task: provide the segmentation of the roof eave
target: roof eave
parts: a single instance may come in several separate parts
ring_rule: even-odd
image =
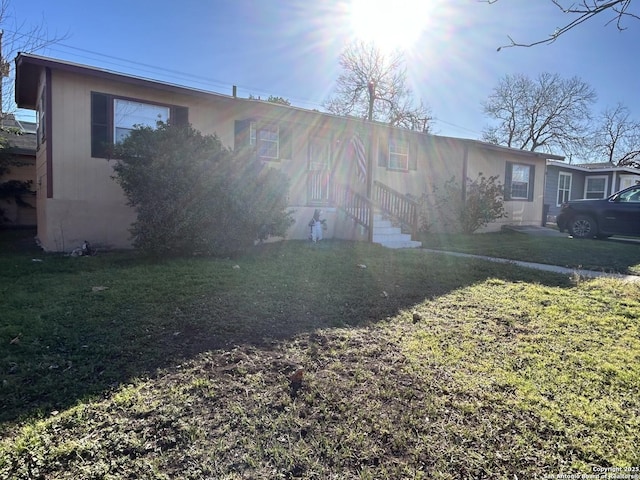
[[[549,160],[558,160],[562,161],[566,158],[563,156],[548,153],[517,149],[489,143],[476,140],[471,140],[474,144],[479,146],[480,148],[508,153],[525,156],[534,157],[538,159]]]

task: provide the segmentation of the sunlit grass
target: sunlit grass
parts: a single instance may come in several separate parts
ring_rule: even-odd
[[[441,249],[473,254],[555,265],[572,268],[627,274],[640,275],[640,243],[635,240],[613,239],[603,240],[583,240],[566,237],[549,237],[528,235],[512,232],[465,235],[437,234],[424,234],[421,239],[425,248]]]
[[[1,403],[0,478],[137,478],[141,479],[360,478],[540,478],[546,474],[592,473],[594,467],[639,465],[640,433],[640,285],[608,279],[586,281],[502,265],[410,251],[393,251],[370,245],[332,242],[314,246],[301,241],[268,246],[238,259],[175,259],[153,264],[129,252],[84,258],[39,255],[43,262],[32,262],[33,254],[0,254],[0,290],[3,320],[0,330]],[[303,367],[302,386],[294,389],[289,376]]]

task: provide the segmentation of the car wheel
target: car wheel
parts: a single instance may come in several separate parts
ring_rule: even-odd
[[[597,236],[597,226],[595,222],[591,217],[584,215],[578,215],[570,222],[569,226],[569,230],[571,234],[574,238],[592,238]]]

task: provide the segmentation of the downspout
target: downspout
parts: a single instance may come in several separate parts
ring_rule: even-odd
[[[618,189],[618,187],[616,185],[617,175],[617,171],[614,170],[612,174],[612,180],[609,194],[606,196],[609,196],[616,192]]]
[[[373,243],[373,225],[374,217],[372,192],[373,188],[373,163],[374,133],[373,123],[372,121],[375,98],[375,83],[371,80],[368,84],[369,102],[368,115],[368,119],[370,135],[369,146],[369,154],[367,160],[368,165],[366,183],[366,196],[370,203],[368,223],[369,224],[368,237],[369,243]]]
[[[466,142],[464,145],[463,155],[462,176],[461,189],[461,193],[463,205],[466,204],[466,192],[468,172],[468,145]]]
[[[46,162],[47,184],[47,198],[53,198],[53,158],[52,145],[53,141],[52,134],[52,84],[51,86],[52,76],[51,68],[47,67],[45,70],[45,105],[43,106],[45,113],[45,124],[43,127],[45,132],[46,150]]]
[[[368,235],[368,242],[373,244],[373,232],[374,208],[372,195],[373,187],[373,170],[374,132],[373,124],[369,121],[369,130],[370,134],[369,145],[369,153],[367,157],[366,193],[367,198],[370,202],[368,223],[369,224]]]

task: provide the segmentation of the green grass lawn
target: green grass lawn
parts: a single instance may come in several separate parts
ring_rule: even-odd
[[[318,478],[391,479],[532,478],[640,465],[640,284],[609,279],[587,280],[479,261],[413,251],[394,251],[363,243],[329,242],[317,245],[297,241],[267,245],[236,259],[193,258],[152,261],[127,252],[77,258],[43,254],[7,240],[0,240],[0,479],[170,479]],[[304,370],[299,383],[290,379],[300,368]]]
[[[472,254],[484,255],[524,261],[556,265],[572,268],[636,275],[640,275],[640,242],[616,237],[606,240],[583,240],[566,237],[553,237],[535,236],[512,232],[503,232],[471,235],[425,234],[421,239],[425,248],[449,250]]]

